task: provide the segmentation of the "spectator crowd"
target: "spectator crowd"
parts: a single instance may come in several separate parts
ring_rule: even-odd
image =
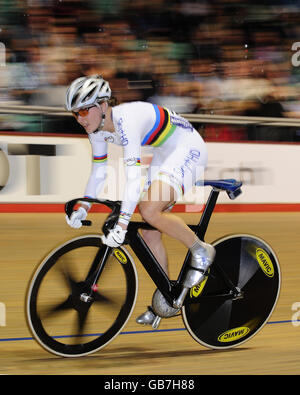
[[[183,114],[213,114],[300,118],[299,76],[300,68],[291,59],[298,55],[291,48],[300,38],[300,5],[297,1],[279,0],[259,1],[213,0],[45,0],[0,0],[0,50],[5,52],[5,62],[0,65],[0,106],[13,105],[63,106],[66,88],[73,79],[82,75],[99,74],[109,80],[114,94],[120,102],[136,100],[144,100],[157,103]],[[198,124],[199,128],[207,139],[240,139],[288,141],[299,141],[300,137],[297,128],[253,127],[216,124]],[[0,115],[0,129],[17,129],[24,124],[24,118]],[[28,127],[35,129],[27,117]]]

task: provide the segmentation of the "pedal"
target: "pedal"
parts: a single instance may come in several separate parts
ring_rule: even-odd
[[[152,328],[155,329],[157,329],[161,321],[162,317],[156,316],[156,317],[153,322],[152,324]]]

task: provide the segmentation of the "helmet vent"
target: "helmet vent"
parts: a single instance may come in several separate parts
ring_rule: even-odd
[[[75,105],[76,102],[79,95],[77,94],[73,96],[71,104],[72,106]]]
[[[94,95],[96,89],[97,89],[96,85],[89,93],[86,97],[86,99],[88,99]]]

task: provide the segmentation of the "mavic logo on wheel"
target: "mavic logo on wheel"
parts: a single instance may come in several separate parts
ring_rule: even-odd
[[[190,289],[190,297],[193,298],[197,298],[202,292],[207,281],[208,277],[207,275],[204,280],[199,284],[195,286]],[[208,269],[208,274],[210,270],[211,269]]]
[[[231,342],[240,339],[248,334],[250,330],[248,327],[238,327],[227,331],[223,333],[218,337],[218,341],[221,342]]]
[[[127,263],[127,259],[125,255],[121,250],[117,249],[115,249],[114,252],[115,257],[117,258],[120,263],[125,264]]]
[[[268,255],[263,249],[259,248],[257,248],[256,251],[256,257],[259,264],[264,273],[269,277],[273,277],[274,275],[274,268],[269,256]]]

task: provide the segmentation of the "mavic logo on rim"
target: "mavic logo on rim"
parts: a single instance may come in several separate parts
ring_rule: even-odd
[[[269,256],[263,249],[259,248],[257,248],[256,251],[256,258],[261,268],[265,274],[269,277],[273,277],[274,275],[274,269],[273,265]]]
[[[248,327],[238,327],[229,330],[223,333],[218,337],[218,341],[221,342],[231,342],[240,339],[248,334],[250,330]]]

